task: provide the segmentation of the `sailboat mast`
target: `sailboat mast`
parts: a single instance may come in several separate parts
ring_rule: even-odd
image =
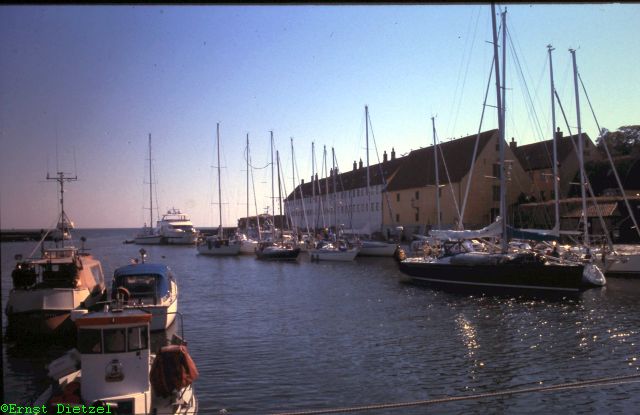
[[[279,152],[280,151],[276,150],[277,173],[278,179],[278,188],[279,210],[279,214],[282,219],[282,203],[281,188],[280,167],[280,163]],[[281,224],[284,229],[285,223],[286,225],[286,220],[282,223]],[[275,220],[274,222],[274,227],[275,225]]]
[[[150,191],[149,189],[150,205],[150,223],[148,227],[153,228],[154,224],[153,223],[153,194],[152,190],[153,186],[152,181],[152,167],[151,144],[151,134],[149,133],[148,139],[149,161],[149,183]]]
[[[247,132],[246,139],[246,180],[247,184],[246,189],[246,216],[245,231],[248,232],[249,226],[249,185],[250,187],[249,178],[249,135]]]
[[[556,119],[555,108],[555,90],[553,73],[552,52],[554,49],[550,44],[546,47],[548,48],[550,72],[551,94],[551,106],[552,128],[553,160],[553,175],[555,210],[555,220],[554,229],[560,229],[559,199],[559,181],[558,172],[557,149]]]
[[[296,208],[297,203],[296,202],[296,195],[295,166],[295,160],[293,142],[293,137],[290,137],[291,150],[292,158],[292,182],[293,200],[294,212],[299,209]],[[293,213],[291,216],[292,222],[292,227],[297,229],[297,225],[293,218],[294,217]]]
[[[337,207],[337,192],[336,179],[337,173],[336,175],[335,158],[335,151],[332,146],[332,172],[333,192],[333,196],[334,202],[333,207],[334,213],[335,235],[337,239],[338,230]]]
[[[217,160],[218,182],[218,197],[219,203],[218,201],[219,207],[219,228],[218,237],[221,238],[223,237],[222,232],[222,217],[221,204],[222,206],[221,197],[221,179],[220,156],[220,142],[219,127],[219,123],[217,123]]]
[[[584,237],[584,244],[587,248],[590,246],[588,228],[588,217],[586,199],[586,185],[584,163],[584,154],[582,133],[579,100],[578,75],[575,52],[574,48],[569,50],[572,56],[574,79],[574,83],[576,106],[577,125],[578,135],[578,158],[580,166],[580,176],[581,180],[580,184],[581,188],[582,208],[584,231],[583,233]]]
[[[274,189],[274,156],[273,151],[274,147],[273,136],[273,131],[270,131],[270,141],[271,163],[271,203],[272,221],[274,228],[275,226],[275,210]]]
[[[500,79],[500,69],[498,49],[498,39],[496,18],[495,9],[495,5],[493,2],[491,6],[492,12],[493,44],[494,48],[494,59],[496,87],[496,95],[498,112],[499,144],[499,150],[500,158],[499,162],[500,170],[500,215],[502,223],[501,248],[502,253],[507,253],[506,210],[506,184],[505,179],[504,136],[504,114],[502,108],[502,91]]]
[[[366,129],[365,127],[366,133],[366,160],[367,168],[366,172],[367,188],[367,199],[368,197],[367,209],[366,209],[368,213],[367,226],[366,228],[369,233],[370,231],[369,227],[371,223],[371,202],[370,179],[370,173],[369,169],[370,165],[369,158],[369,118],[368,107],[369,106],[365,105],[365,123]]]
[[[432,122],[433,138],[433,142],[435,166],[435,182],[436,190],[435,194],[436,198],[436,216],[437,230],[441,229],[440,210],[440,193],[439,174],[438,151],[436,137],[435,121],[435,117],[431,117]]]

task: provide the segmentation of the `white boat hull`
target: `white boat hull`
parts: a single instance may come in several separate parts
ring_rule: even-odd
[[[258,245],[258,242],[253,240],[242,240],[240,244],[240,254],[250,255],[254,255],[256,249]]]
[[[624,276],[636,276],[640,277],[640,254],[635,253],[633,254],[607,255],[603,268],[607,275]]]

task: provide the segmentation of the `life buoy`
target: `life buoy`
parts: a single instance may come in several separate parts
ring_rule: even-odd
[[[121,286],[117,288],[116,294],[116,298],[120,299],[125,303],[127,303],[130,297],[130,291],[126,288]]]

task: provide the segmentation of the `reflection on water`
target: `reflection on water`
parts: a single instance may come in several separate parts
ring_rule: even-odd
[[[179,309],[185,321],[170,328],[184,338],[201,375],[195,386],[202,413],[212,413],[223,407],[235,414],[261,414],[280,411],[338,407],[429,399],[638,373],[638,348],[640,320],[640,281],[609,278],[607,288],[585,292],[580,298],[548,301],[461,295],[401,284],[396,264],[390,259],[366,258],[347,263],[265,263],[250,257],[220,258],[197,256],[193,247],[146,247],[150,261],[162,261],[174,269],[180,292]],[[633,413],[640,403],[640,397],[632,384],[612,387],[517,395],[380,413],[422,414],[428,410],[439,413],[502,413],[562,412],[577,413]],[[5,399],[10,402],[25,402],[46,386],[45,364],[65,351],[64,346],[51,344],[35,350],[17,348],[5,342]],[[138,255],[138,246],[121,244],[134,230],[85,231],[93,254],[102,260],[109,286],[114,269]],[[2,244],[3,305],[8,295],[14,253],[28,253],[32,247],[27,243]],[[151,335],[154,351],[175,333]]]

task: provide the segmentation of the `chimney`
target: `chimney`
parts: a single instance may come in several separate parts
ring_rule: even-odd
[[[359,161],[359,169],[362,169],[363,167],[363,163],[361,158]]]
[[[391,160],[395,160],[395,151],[393,147],[392,146],[391,156]]]
[[[517,148],[517,144],[513,136],[510,143],[509,144],[509,145],[511,149],[511,150],[515,150]]]
[[[387,157],[387,153],[388,152],[384,151],[383,156],[383,163],[388,161]]]
[[[556,139],[558,140],[563,138],[563,134],[561,130],[560,131],[560,127],[557,127],[556,135]]]
[[[357,164],[355,160],[354,159],[353,166],[353,170],[354,172],[357,168]]]
[[[301,179],[301,186],[304,185],[304,179]]]
[[[317,183],[318,179],[318,175],[319,174],[315,173],[315,180]]]

